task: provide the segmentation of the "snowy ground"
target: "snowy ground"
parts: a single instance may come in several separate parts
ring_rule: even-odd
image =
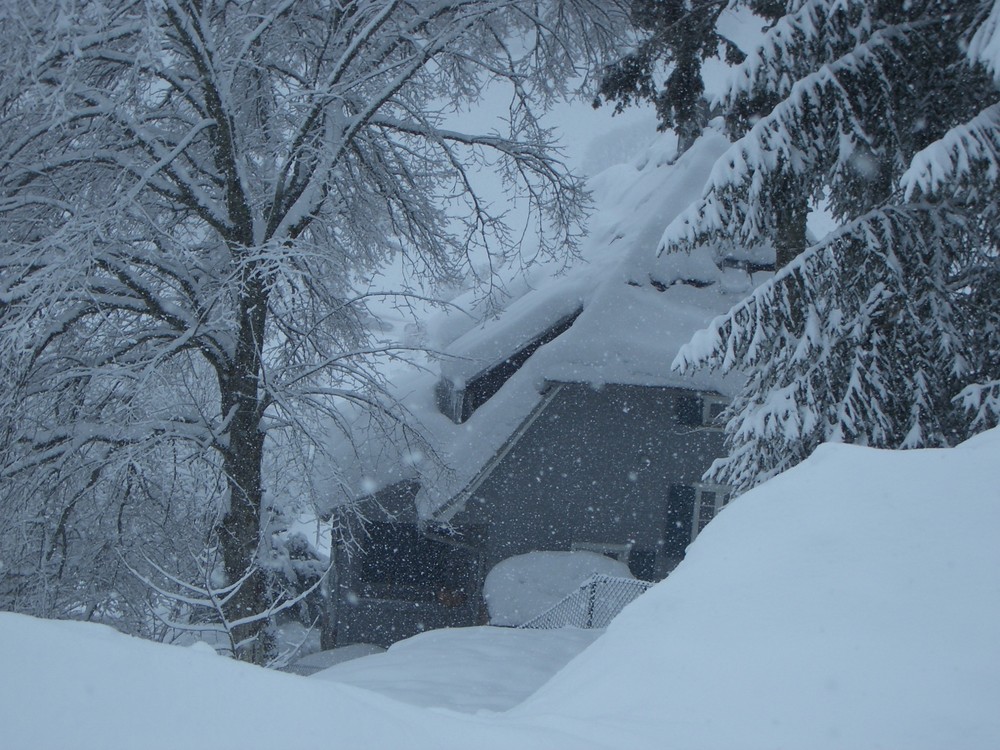
[[[412,705],[444,708],[469,713],[481,711],[505,711],[519,704],[533,693],[600,635],[604,631],[569,628],[558,630],[523,630],[495,627],[475,627],[431,631],[393,645],[387,652],[346,662],[317,673],[312,678],[364,688]]]
[[[992,431],[954,450],[887,452],[844,446],[823,446],[804,464],[735,501],[701,534],[673,575],[629,606],[609,628],[531,696],[520,700],[582,644],[580,631],[541,634],[532,645],[519,644],[509,630],[496,640],[484,629],[426,634],[383,655],[363,658],[310,678],[259,670],[197,649],[152,644],[123,636],[105,627],[0,614],[0,748],[256,748],[329,746],[355,748],[677,748],[697,749],[994,750],[1000,746],[1000,508],[1000,431]],[[517,703],[509,712],[461,713]]]

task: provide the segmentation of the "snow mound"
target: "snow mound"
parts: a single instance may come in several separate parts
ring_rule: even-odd
[[[584,750],[673,746],[698,750],[805,748],[812,750],[995,750],[1000,744],[1000,558],[1000,430],[990,431],[955,449],[893,452],[838,445],[821,446],[805,463],[734,501],[700,535],[673,574],[627,607],[602,635],[529,698],[505,713],[472,715],[399,702],[423,691],[437,707],[456,700],[478,660],[496,677],[509,705],[534,688],[529,670],[554,644],[514,642],[525,632],[488,628],[421,635],[432,649],[416,659],[414,639],[395,648],[401,659],[379,686],[371,675],[363,679],[384,695],[324,679],[273,673],[195,650],[143,642],[92,624],[46,621],[0,612],[0,746],[15,748],[258,748],[320,746],[504,750],[572,747]],[[499,632],[514,633],[504,650],[487,642]],[[345,671],[393,653],[341,665]],[[390,680],[406,690],[393,695]],[[543,634],[556,640],[569,630]]]
[[[309,676],[345,662],[384,653],[386,649],[375,644],[357,643],[337,648],[320,651],[310,654],[296,661],[283,670],[298,675]]]
[[[491,625],[514,626],[522,625],[548,610],[594,575],[605,575],[624,578],[633,578],[627,564],[592,551],[536,551],[509,558],[497,564],[487,576],[484,585],[484,597],[489,611]]]
[[[604,631],[567,628],[558,630],[525,630],[491,627],[473,627],[429,631],[394,644],[387,652],[342,663],[312,675],[314,679],[331,681],[367,689],[402,702],[425,707],[439,707],[467,713],[482,711],[505,711],[522,702],[597,638]]]
[[[993,430],[953,450],[884,451],[834,444],[820,446],[809,460],[736,500],[707,527],[669,578],[627,607],[597,643],[518,710],[522,716],[552,714],[595,729],[594,742],[639,747],[652,736],[669,736],[679,748],[851,748],[963,749],[1000,747],[1000,544],[1000,431]]]

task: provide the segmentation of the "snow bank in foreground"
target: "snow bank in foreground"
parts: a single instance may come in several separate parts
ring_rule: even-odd
[[[569,628],[560,630],[528,630],[494,627],[471,627],[429,631],[395,644],[385,653],[353,660],[316,673],[313,677],[368,689],[399,701],[425,707],[443,707],[467,713],[507,710],[522,702],[600,635],[604,631]]]
[[[865,748],[1000,748],[1000,431],[994,430],[955,450],[883,451],[840,445],[822,445],[809,460],[737,500],[706,528],[669,580],[629,606],[600,639],[518,711],[518,716],[559,715],[570,726],[586,723],[594,741],[610,744],[623,732],[639,745],[657,735],[685,748]],[[621,678],[594,679],[613,672]]]
[[[0,613],[0,746],[15,748],[263,748],[328,744],[339,747],[412,748],[720,748],[995,750],[1000,744],[1000,578],[1000,431],[992,431],[955,450],[892,452],[823,445],[810,460],[736,501],[708,526],[671,577],[629,606],[602,636],[533,696],[506,714],[470,715],[406,705],[383,695],[319,679],[267,672],[197,651],[142,642],[94,625],[50,622]]]

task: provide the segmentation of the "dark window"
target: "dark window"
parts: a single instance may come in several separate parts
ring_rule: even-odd
[[[708,405],[707,423],[713,425],[719,424],[719,417],[721,416],[727,405],[726,403],[719,401],[711,401]]]
[[[440,542],[423,536],[414,524],[371,523],[366,526],[368,534],[357,568],[360,595],[369,598],[398,599],[408,601],[437,601],[448,606],[460,606],[468,599],[473,559],[469,550]]]
[[[720,396],[709,394],[703,396],[695,394],[674,396],[674,408],[678,423],[686,426],[699,427],[713,427],[720,428],[724,425],[718,419],[729,404]]]
[[[674,406],[678,422],[683,425],[690,426],[700,426],[702,423],[703,407],[702,399],[698,396],[694,395],[683,395],[675,397]]]

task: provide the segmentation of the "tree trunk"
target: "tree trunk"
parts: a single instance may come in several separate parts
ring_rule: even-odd
[[[323,586],[322,596],[323,610],[320,633],[321,637],[321,650],[327,650],[332,649],[339,645],[338,620],[340,598],[339,557],[342,553],[339,544],[331,537],[330,560],[330,568]]]
[[[260,567],[260,553],[267,540],[262,538],[261,513],[263,502],[262,466],[264,438],[260,425],[263,409],[259,383],[267,301],[265,288],[262,282],[255,280],[245,284],[240,306],[239,330],[235,355],[228,370],[219,376],[222,414],[227,426],[223,464],[228,483],[230,506],[217,528],[228,585],[244,579],[242,584],[226,605],[224,613],[228,621],[233,622],[265,614],[271,605],[266,571]],[[272,654],[274,646],[267,637],[267,617],[261,617],[255,621],[236,626],[231,632],[238,658],[263,665]]]

